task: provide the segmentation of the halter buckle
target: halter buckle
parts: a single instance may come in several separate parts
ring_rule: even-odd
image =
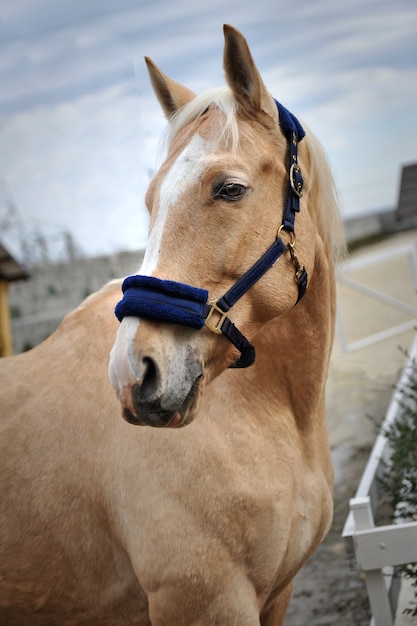
[[[217,301],[209,301],[208,304],[210,308],[206,318],[205,323],[208,329],[217,334],[222,334],[221,327],[223,323],[227,316],[227,312],[225,312],[218,306]],[[216,313],[220,316],[217,320],[213,319],[213,314]]]
[[[302,172],[300,166],[296,163],[292,163],[289,174],[290,184],[292,190],[295,195],[299,198],[301,198],[303,194],[303,181]]]

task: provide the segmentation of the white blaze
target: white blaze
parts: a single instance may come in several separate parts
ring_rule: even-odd
[[[116,340],[110,353],[109,370],[109,376],[113,387],[119,393],[128,381],[134,382],[138,377],[136,362],[132,354],[131,345],[139,324],[139,319],[134,317],[125,317],[120,324],[117,335]]]
[[[188,145],[178,157],[169,170],[161,185],[160,192],[160,203],[155,223],[149,237],[145,254],[140,272],[142,274],[151,275],[157,266],[162,238],[169,210],[189,188],[191,186],[198,181],[204,171],[205,163],[205,159],[208,149],[208,141],[204,139],[199,135],[194,135],[191,141]]]
[[[160,203],[154,225],[150,234],[140,273],[151,276],[157,266],[164,229],[170,209],[189,188],[198,181],[204,170],[209,143],[199,135],[195,135],[189,144],[178,157],[169,170],[161,185],[160,192]],[[111,351],[109,366],[109,376],[115,390],[120,393],[124,386],[137,380],[140,376],[132,348],[133,341],[139,325],[139,319],[134,317],[125,317],[120,324],[115,343]]]

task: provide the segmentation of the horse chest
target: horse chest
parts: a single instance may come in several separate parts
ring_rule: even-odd
[[[155,460],[153,472],[147,472],[146,497],[131,497],[126,505],[125,527],[129,529],[127,548],[140,583],[148,594],[166,584],[179,585],[191,590],[195,588],[206,590],[221,585],[219,581],[234,578],[244,578],[256,591],[260,602],[264,601],[271,588],[286,580],[290,572],[298,568],[321,536],[323,501],[326,496],[326,481],[319,475],[304,478],[305,486],[298,484],[298,472],[288,472],[286,466],[270,459],[270,455],[260,455],[257,461],[243,463],[244,449],[221,445],[205,436],[205,449],[194,446],[195,456],[191,461],[188,454],[173,454],[178,466],[165,465],[163,470],[157,469]],[[173,474],[172,482],[163,477],[164,472]],[[134,475],[142,476],[143,469]],[[293,461],[293,468],[301,463]],[[311,498],[311,484],[315,485]]]

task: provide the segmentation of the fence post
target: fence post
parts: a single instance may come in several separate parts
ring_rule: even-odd
[[[391,604],[387,588],[387,582],[382,569],[364,571],[366,585],[372,613],[375,626],[394,626],[394,622]],[[370,500],[368,496],[364,497],[351,499],[350,504],[350,508],[353,514],[356,531],[367,530],[374,527],[374,523]],[[359,563],[361,555],[358,552]]]

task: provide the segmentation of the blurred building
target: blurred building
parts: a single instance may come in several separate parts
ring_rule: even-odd
[[[402,169],[398,206],[396,210],[396,216],[399,222],[410,219],[415,220],[417,213],[417,163],[405,166]]]
[[[13,342],[11,330],[10,317],[9,292],[9,283],[29,278],[29,275],[25,268],[18,262],[4,246],[0,242],[0,357],[8,356],[13,353]]]
[[[387,209],[360,217],[354,217],[345,220],[345,229],[347,241],[352,244],[359,242],[367,238],[376,238],[382,236],[417,228],[417,162],[416,164],[406,165],[402,168],[398,195],[397,206],[393,209]]]
[[[14,283],[10,289],[9,303],[13,340],[13,349],[15,353],[25,351],[40,343],[54,331],[67,313],[75,308],[88,296],[101,288],[104,284],[116,278],[122,278],[139,270],[143,256],[143,250],[133,252],[125,252],[91,258],[78,258],[68,262],[48,263],[34,266],[31,270],[30,280],[25,283]]]

